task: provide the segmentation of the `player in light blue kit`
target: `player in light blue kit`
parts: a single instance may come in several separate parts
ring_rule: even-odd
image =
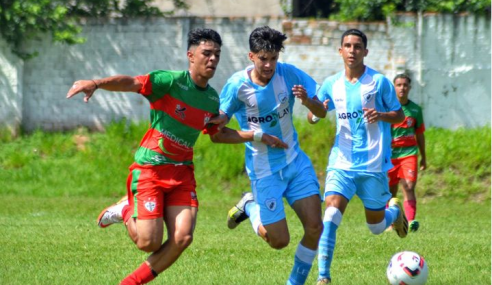
[[[328,110],[336,110],[337,129],[335,142],[329,157],[325,187],[325,203],[326,207],[323,219],[324,227],[319,246],[319,268],[318,285],[331,283],[330,268],[336,241],[336,232],[348,203],[354,195],[358,195],[364,204],[367,226],[373,234],[380,234],[392,224],[400,238],[407,236],[408,224],[399,201],[395,197],[389,201],[389,207],[385,209],[387,201],[392,197],[388,185],[387,171],[391,168],[391,123],[398,123],[404,120],[404,114],[398,101],[391,81],[378,72],[364,65],[364,57],[368,55],[366,35],[359,30],[351,29],[342,34],[340,52],[346,69],[326,79],[318,92],[319,99],[326,103]]]
[[[304,284],[316,255],[319,238],[322,232],[321,203],[319,192],[319,184],[313,167],[308,157],[300,148],[297,133],[293,124],[293,106],[296,98],[314,114],[322,117],[327,114],[323,105],[316,97],[316,82],[304,72],[289,64],[278,62],[279,54],[283,49],[285,35],[269,27],[259,27],[252,32],[249,39],[250,50],[249,58],[254,64],[234,74],[223,87],[220,99],[220,110],[224,113],[223,117],[228,120],[235,115],[242,130],[234,132],[226,128],[211,138],[214,142],[231,143],[246,143],[246,167],[251,183],[252,193],[246,193],[240,201],[228,212],[228,227],[232,229],[249,217],[255,232],[265,240],[272,248],[279,249],[286,247],[290,239],[284,208],[283,199],[284,197],[300,219],[304,229],[304,235],[296,250],[293,269],[286,284]]]

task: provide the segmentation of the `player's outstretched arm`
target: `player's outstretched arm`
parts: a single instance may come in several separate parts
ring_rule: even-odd
[[[396,111],[384,112],[378,112],[376,109],[372,108],[363,108],[364,114],[364,118],[366,119],[369,124],[374,123],[378,121],[383,121],[388,123],[395,124],[402,122],[405,118],[404,112],[400,107],[400,109]]]
[[[66,98],[70,98],[74,96],[79,93],[85,93],[84,102],[87,103],[97,89],[104,89],[110,91],[133,92],[137,92],[141,89],[142,85],[135,77],[123,75],[118,75],[100,79],[88,80],[79,80],[74,82],[72,86],[67,93]]]
[[[318,117],[323,118],[326,116],[326,109],[321,101],[315,96],[312,98],[308,97],[306,89],[301,85],[294,85],[292,89],[294,96],[300,100],[302,105],[306,106],[309,110],[310,112],[314,114]]]
[[[231,129],[227,127],[224,127],[217,133],[211,136],[210,137],[213,143],[223,143],[232,144],[243,143],[253,141],[261,142],[271,147],[278,148],[288,148],[288,145],[277,137],[260,132],[248,131],[243,131]]]
[[[319,122],[320,118],[316,116],[310,111],[309,111],[307,115],[307,119],[310,124],[315,124]]]
[[[322,118],[315,116],[310,110],[307,115],[307,119],[310,124],[316,124]],[[328,103],[331,101],[328,99],[323,102],[323,106],[325,110],[325,113],[328,109]]]
[[[229,120],[228,116],[226,114],[221,111],[220,110],[220,114],[211,118],[209,121],[210,124],[218,125],[216,127],[219,131],[224,128],[227,123],[228,125]]]

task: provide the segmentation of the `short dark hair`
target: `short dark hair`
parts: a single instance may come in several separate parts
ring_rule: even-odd
[[[341,39],[341,46],[343,46],[343,41],[346,36],[350,35],[354,35],[359,37],[362,39],[364,46],[364,48],[367,48],[367,36],[361,31],[357,29],[349,29],[342,34]]]
[[[393,80],[393,83],[395,83],[397,79],[402,78],[407,80],[410,85],[411,83],[411,78],[406,74],[398,74],[398,76],[397,74]]]
[[[267,26],[257,27],[259,28],[254,29],[250,35],[249,40],[250,52],[257,53],[261,51],[272,52],[279,52],[284,50],[283,42],[287,39],[286,35],[278,31]]]
[[[201,28],[197,28],[192,30],[188,33],[188,44],[187,48],[188,50],[193,46],[197,46],[203,41],[212,41],[216,43],[220,46],[222,46],[222,41],[220,35],[215,31],[211,29]]]

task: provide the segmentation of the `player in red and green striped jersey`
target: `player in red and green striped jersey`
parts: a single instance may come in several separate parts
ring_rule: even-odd
[[[418,155],[420,150],[420,170],[425,170],[427,166],[426,162],[425,139],[424,133],[425,127],[421,107],[407,98],[411,87],[411,81],[410,77],[404,74],[399,74],[394,79],[395,90],[399,101],[405,114],[405,120],[401,123],[392,125],[391,131],[392,135],[392,163],[394,166],[388,173],[390,190],[393,197],[396,197],[398,190],[398,184],[401,184],[403,191],[405,214],[410,222],[409,229],[414,232],[418,230],[419,224],[415,218],[416,214],[417,206],[415,191],[418,173]]]
[[[140,250],[152,253],[143,264],[120,283],[124,285],[145,284],[172,265],[191,243],[196,222],[198,207],[193,162],[193,148],[201,131],[213,135],[218,131],[209,121],[219,113],[219,95],[208,83],[215,73],[220,57],[222,41],[218,33],[209,29],[194,29],[188,35],[188,44],[187,55],[189,63],[189,70],[181,71],[157,70],[141,76],[130,76],[120,75],[94,80],[80,80],[75,82],[67,95],[67,99],[79,93],[85,93],[84,101],[87,102],[98,88],[110,91],[128,91],[140,93],[150,102],[150,128],[144,136],[135,155],[135,161],[130,167],[130,172],[127,182],[127,196],[104,210],[98,217],[98,225],[103,228],[115,223],[124,222],[130,237]],[[167,239],[163,244],[164,223],[167,229]]]

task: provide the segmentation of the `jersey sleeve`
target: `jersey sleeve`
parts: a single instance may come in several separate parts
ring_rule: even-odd
[[[238,99],[237,95],[238,91],[238,83],[232,78],[228,80],[228,81],[222,89],[220,96],[220,110],[224,112],[228,116],[229,120],[241,107],[241,103]]]
[[[167,71],[161,70],[157,70],[149,73],[150,74],[137,76],[135,78],[142,84],[142,88],[138,92],[146,97],[150,101],[155,101],[163,96],[169,92],[171,86],[173,81],[173,77],[171,73]]]
[[[329,100],[327,108],[328,111],[334,110],[335,108],[335,106],[331,95],[332,85],[331,81],[329,81],[328,79],[324,81],[322,85],[319,89],[317,95],[319,100],[324,103],[327,100]]]
[[[398,111],[401,107],[401,105],[398,100],[396,94],[393,84],[389,81],[386,77],[382,76],[381,85],[381,89],[383,100],[384,106],[386,107],[387,111]]]
[[[315,80],[313,78],[303,71],[292,65],[288,65],[286,64],[291,72],[293,72],[297,78],[297,85],[301,85],[306,89],[308,97],[310,98],[314,98],[317,94],[317,84]]]

